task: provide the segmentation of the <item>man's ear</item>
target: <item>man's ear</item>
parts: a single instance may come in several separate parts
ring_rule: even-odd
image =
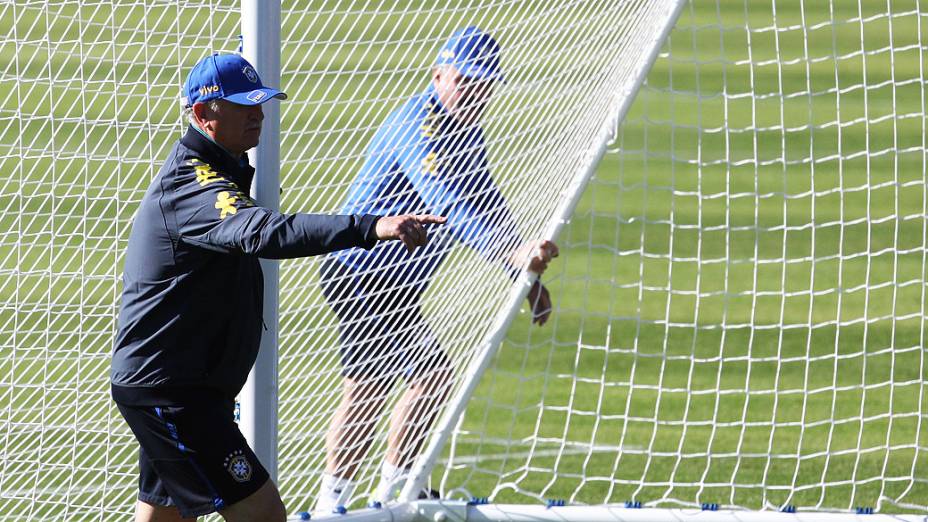
[[[205,128],[208,122],[211,118],[210,109],[206,103],[198,102],[192,106],[193,113],[195,117],[201,128]]]

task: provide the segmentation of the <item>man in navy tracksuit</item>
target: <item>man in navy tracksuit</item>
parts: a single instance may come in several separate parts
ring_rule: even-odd
[[[135,520],[190,520],[217,510],[227,521],[285,520],[285,512],[275,485],[246,443],[233,418],[234,399],[242,387],[257,356],[263,324],[263,282],[259,258],[279,259],[315,255],[353,247],[372,248],[379,239],[400,239],[410,250],[427,243],[426,224],[444,222],[443,218],[426,215],[378,216],[370,214],[340,215],[284,214],[259,206],[248,196],[254,173],[244,153],[258,144],[263,116],[261,104],[273,98],[286,99],[286,94],[263,85],[253,67],[239,55],[217,54],[203,59],[192,70],[185,85],[187,114],[191,124],[185,136],[175,144],[159,174],[147,190],[134,221],[126,255],[123,292],[111,370],[112,396],[139,442],[140,490]]]

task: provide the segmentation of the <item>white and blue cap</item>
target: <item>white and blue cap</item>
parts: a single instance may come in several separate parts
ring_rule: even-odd
[[[500,67],[500,46],[489,34],[474,26],[468,26],[455,32],[440,50],[435,65],[452,65],[464,76],[471,78],[494,80],[504,82],[502,71]]]
[[[287,95],[279,90],[264,86],[253,66],[239,54],[222,54],[216,53],[203,59],[194,66],[190,72],[184,87],[185,98],[184,105],[189,107],[196,103],[219,99],[242,105],[256,105],[261,104],[273,98],[286,99]]]

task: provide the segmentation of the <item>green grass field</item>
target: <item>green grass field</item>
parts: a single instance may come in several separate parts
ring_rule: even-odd
[[[924,512],[928,495],[928,369],[925,362],[925,44],[928,19],[920,2],[798,2],[754,3],[695,0],[684,12],[616,139],[560,237],[562,255],[544,277],[558,306],[550,324],[538,329],[521,313],[467,410],[458,435],[431,479],[451,496],[492,496],[496,502],[535,502],[552,497],[585,503],[638,501],[663,508],[711,503],[746,508],[848,509],[879,505],[883,512]],[[236,2],[183,5],[0,5],[0,70],[0,246],[0,520],[120,520],[131,510],[135,469],[132,437],[108,400],[106,380],[122,256],[136,204],[179,130],[176,93],[186,71],[207,49],[234,49],[238,31]],[[398,14],[339,11],[337,4],[284,6],[283,87],[293,96],[283,110],[282,208],[334,210],[376,124],[400,101],[423,86],[431,45],[461,19],[481,20],[478,5],[425,16],[414,1],[395,8]],[[307,434],[305,396],[328,394],[329,388],[314,389],[312,344],[332,339],[314,329],[331,319],[319,304],[313,263],[287,262],[282,265],[282,491],[291,510],[307,509],[318,472],[319,434]],[[504,139],[490,126],[491,155],[503,179],[514,179]],[[523,93],[513,87],[490,110],[501,122]],[[415,29],[417,38],[370,49],[344,44],[362,38],[386,42]],[[558,56],[536,67],[535,74],[551,74],[574,63],[572,56]],[[529,11],[505,10],[505,20],[534,22]],[[460,251],[445,274],[477,260]],[[512,56],[528,56],[525,43],[512,41]],[[529,72],[510,62],[518,86]]]

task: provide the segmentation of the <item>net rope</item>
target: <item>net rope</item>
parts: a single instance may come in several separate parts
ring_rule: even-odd
[[[302,27],[311,19],[321,26],[312,39],[284,31],[283,76],[296,101],[283,107],[283,207],[313,200],[326,211],[338,211],[347,188],[363,164],[368,143],[389,112],[429,86],[432,65],[442,44],[459,27],[474,25],[490,32],[502,47],[505,84],[495,86],[494,99],[482,119],[492,175],[518,225],[520,241],[541,237],[592,149],[619,92],[632,89],[636,64],[646,55],[662,18],[637,16],[642,12],[668,13],[673,2],[565,2],[554,6],[539,2],[462,3],[425,12],[391,6],[387,20],[377,9],[359,11],[341,2],[331,4],[335,21],[320,22],[319,11],[284,10],[284,26]],[[324,437],[340,398],[339,334],[336,321],[322,298],[316,273],[318,258],[285,262],[281,274],[281,479],[283,491],[315,491],[324,463]],[[454,394],[512,288],[501,269],[502,252],[486,260],[454,242],[447,229],[434,229],[432,256],[451,251],[420,303],[431,331],[450,360],[455,377],[448,384]],[[356,458],[358,494],[352,503],[363,504],[376,484],[387,441],[386,419],[403,386],[403,367],[392,372],[392,384],[365,405],[379,427],[368,440],[346,440],[346,446],[370,444],[372,449]],[[426,350],[421,330],[396,323],[387,325],[387,336],[398,344],[412,347],[410,359]],[[423,263],[396,250],[382,262],[391,269],[417,271]],[[407,283],[391,280],[369,306]],[[509,230],[503,228],[488,240],[505,245]],[[371,41],[379,44],[376,61],[366,58]],[[395,308],[416,310],[418,302],[391,303]],[[328,120],[331,126],[320,130],[305,121]],[[308,506],[312,498],[295,496],[292,501]],[[499,209],[482,206],[478,212],[490,216]],[[312,89],[314,96],[299,95],[302,89]],[[329,64],[318,58],[332,54]],[[461,152],[478,154],[476,147]],[[375,101],[359,105],[357,99]]]
[[[4,174],[0,184],[0,292],[3,296],[0,326],[0,520],[123,520],[132,513],[137,491],[137,445],[109,396],[109,366],[121,285],[122,261],[132,217],[146,188],[184,127],[178,97],[187,71],[206,51],[236,49],[239,6],[229,2],[55,2],[0,2],[0,169]]]
[[[743,509],[847,510],[872,505],[880,512],[924,512],[927,508],[925,317],[925,10],[918,1],[690,1],[559,241],[562,254],[543,277],[556,305],[550,323],[539,329],[520,313],[431,475],[430,485],[449,497],[535,503],[551,497],[590,505],[636,500],[659,507],[719,505]],[[109,398],[108,371],[129,225],[144,191],[185,126],[177,99],[189,68],[206,53],[237,49],[240,17],[238,1],[59,1],[0,2],[0,293],[0,519],[121,520],[132,513],[136,489],[136,443]],[[448,228],[435,230],[427,256],[448,254],[422,299],[422,312],[454,371],[445,385],[456,391],[513,286],[500,264],[514,230],[522,240],[544,235],[614,108],[672,4],[669,0],[449,2],[439,5],[351,0],[285,4],[282,16],[282,87],[291,97],[281,105],[281,210],[336,212],[366,157],[366,146],[390,113],[428,85],[433,62],[444,41],[458,28],[476,24],[498,39],[505,76],[483,120],[490,171],[514,219],[514,228],[485,238],[493,255],[482,256],[455,240]],[[311,507],[324,464],[324,439],[341,385],[338,322],[320,290],[320,258],[282,262],[280,296],[280,490],[291,512]],[[376,416],[370,450],[358,459],[356,506],[366,503],[384,457],[388,412],[404,388],[399,372],[368,407]],[[424,331],[387,323],[401,343],[419,347]],[[385,264],[415,275],[407,255],[397,252]],[[499,209],[479,204],[475,217],[495,216]],[[383,303],[394,286],[369,300]],[[411,303],[395,303],[394,310],[414,310]]]
[[[449,454],[435,475],[443,490],[510,503],[562,498],[572,503],[601,504],[638,500],[647,506],[698,507],[703,504],[752,509],[851,510],[867,505],[886,512],[925,512],[925,478],[925,141],[924,10],[915,2],[690,2],[682,14],[616,140],[561,241],[568,255],[547,278],[556,295],[581,295],[560,301],[552,330],[513,329],[457,431]]]

